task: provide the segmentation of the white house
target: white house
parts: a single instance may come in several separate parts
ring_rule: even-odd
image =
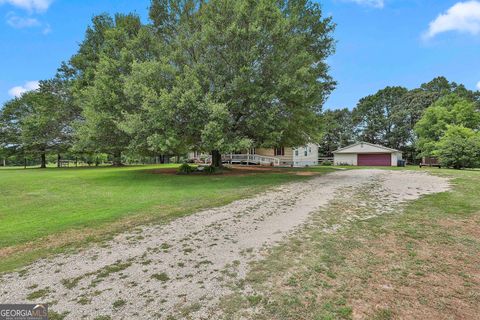
[[[243,163],[264,165],[277,166],[286,166],[301,167],[318,165],[318,160],[319,156],[318,149],[318,145],[313,143],[309,143],[305,145],[297,147],[260,148],[254,148],[240,153],[222,154],[222,161],[225,163]],[[202,162],[207,162],[211,161],[211,156],[198,152],[190,152],[188,156],[190,160]]]
[[[258,155],[276,158],[279,160],[279,165],[299,167],[310,166],[318,165],[318,160],[319,156],[318,151],[318,145],[313,143],[309,143],[304,146],[294,147],[264,148],[258,148],[254,149],[254,153]]]
[[[402,154],[400,151],[379,145],[363,142],[359,142],[354,144],[337,150],[333,152],[334,156],[334,164],[337,165],[366,166],[397,166],[398,160],[402,160]]]

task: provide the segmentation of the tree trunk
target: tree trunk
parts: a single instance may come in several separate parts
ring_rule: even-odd
[[[46,154],[43,152],[41,155],[41,168],[46,168]]]
[[[27,160],[28,159],[24,158],[24,169],[28,168],[27,167]]]
[[[160,155],[159,158],[160,162],[159,160],[160,164],[164,164],[165,162],[165,155]]]
[[[211,153],[212,157],[212,161],[211,166],[218,168],[222,166],[221,153],[217,150],[213,150]]]
[[[60,168],[61,166],[61,155],[59,154],[57,154],[57,167]]]
[[[75,167],[78,167],[78,157],[75,157]]]
[[[113,166],[122,166],[121,151],[116,151],[113,155]]]

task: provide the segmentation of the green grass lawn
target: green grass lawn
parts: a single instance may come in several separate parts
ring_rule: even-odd
[[[249,174],[243,175],[198,175],[190,176],[152,173],[153,169],[166,168],[170,166],[140,166],[117,168],[106,167],[98,168],[86,168],[10,169],[0,169],[0,272],[12,269],[53,252],[60,252],[74,245],[85,243],[143,223],[152,222],[165,222],[171,219],[194,212],[199,209],[221,205],[237,199],[252,195],[271,186],[295,180],[308,178],[286,172]],[[326,172],[332,169],[325,168],[320,171]]]
[[[272,249],[266,259],[253,264],[245,282],[239,283],[232,287],[237,292],[222,301],[222,308],[227,314],[226,318],[238,319],[242,317],[260,319],[405,319],[472,319],[478,317],[480,304],[480,170],[456,170],[409,167],[406,170],[418,170],[452,178],[452,191],[429,195],[407,204],[402,214],[388,214],[365,220],[353,221],[336,232],[330,233],[324,231],[326,221],[333,226],[338,223],[340,213],[361,214],[365,207],[351,208],[356,199],[337,197],[335,201],[315,215],[312,222],[302,231],[281,245]],[[369,189],[358,190],[358,197],[369,198]],[[241,290],[246,287],[250,288],[248,296]],[[253,308],[259,312],[253,316],[249,313]]]

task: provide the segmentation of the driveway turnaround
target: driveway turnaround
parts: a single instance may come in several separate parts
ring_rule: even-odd
[[[311,216],[337,197],[344,197],[366,186],[375,186],[375,196],[369,199],[371,211],[367,216],[348,216],[348,212],[341,213],[346,220],[370,218],[384,213],[401,214],[402,204],[426,194],[446,191],[450,188],[447,179],[420,172],[377,170],[344,170],[300,182],[285,184],[251,198],[237,201],[225,206],[199,212],[164,225],[150,225],[120,234],[110,241],[93,246],[78,253],[59,255],[49,259],[40,260],[19,272],[3,275],[0,280],[0,303],[49,303],[49,308],[69,319],[142,319],[213,319],[221,317],[217,305],[221,298],[231,293],[232,285],[237,285],[245,277],[251,262],[261,259],[266,250],[306,224]]]

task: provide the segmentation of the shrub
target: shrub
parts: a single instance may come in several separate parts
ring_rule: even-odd
[[[195,171],[195,168],[186,163],[183,163],[178,169],[178,173],[187,174],[191,173]]]
[[[445,134],[436,145],[437,149],[435,153],[439,158],[441,165],[447,167],[453,167],[457,169],[475,167],[480,165],[480,133],[476,132],[472,129],[461,126],[449,126]]]
[[[322,162],[322,164],[320,165],[325,166],[332,166],[332,162],[327,160],[327,161]]]
[[[203,171],[208,174],[213,174],[217,172],[217,168],[212,166],[206,166]]]

